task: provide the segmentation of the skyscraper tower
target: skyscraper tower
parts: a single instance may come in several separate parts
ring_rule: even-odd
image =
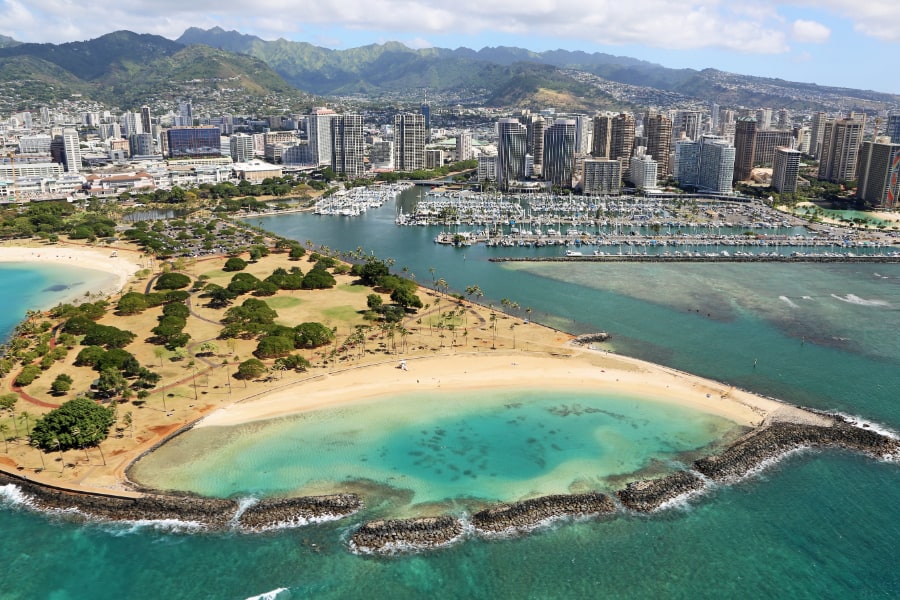
[[[542,175],[544,180],[548,181],[552,186],[571,187],[574,173],[575,157],[577,142],[577,121],[570,119],[557,119],[552,125],[547,128],[544,134],[543,161],[543,168]]]
[[[867,141],[862,144],[859,157],[857,197],[864,200],[869,204],[877,208],[895,209],[900,198],[900,144],[871,142]]]
[[[814,158],[819,158],[824,135],[825,127],[827,121],[825,112],[818,112],[812,117],[812,122],[810,138],[809,155]]]
[[[425,169],[425,144],[426,132],[424,114],[402,113],[394,116],[394,167],[396,171],[407,172]]]
[[[473,159],[472,142],[472,136],[470,131],[461,131],[457,137],[456,147],[457,159],[459,161],[465,161]]]
[[[537,170],[542,172],[543,158],[544,138],[546,122],[539,114],[530,119],[530,147],[533,158],[533,164]]]
[[[862,141],[864,125],[863,121],[852,119],[840,119],[826,123],[819,162],[818,178],[833,182],[851,181],[856,179],[856,171],[860,145]]]
[[[751,117],[742,117],[737,119],[735,130],[735,141],[734,143],[735,151],[733,181],[738,182],[748,180],[751,174],[754,163],[754,155],[756,142],[757,120]]]
[[[497,177],[498,185],[501,190],[508,190],[511,185],[525,178],[525,161],[527,141],[527,130],[518,120],[510,118],[503,118],[498,121],[498,134]]]
[[[335,112],[329,109],[322,107],[317,107],[312,109],[307,121],[307,133],[310,152],[312,158],[312,162],[319,166],[324,165],[330,165],[332,160],[332,145],[331,122],[336,116]]]
[[[892,144],[900,144],[900,112],[892,112],[888,117],[884,135],[889,137]]]
[[[672,136],[672,122],[666,115],[658,114],[648,114],[644,121],[644,135],[647,141],[646,152],[657,161],[657,173],[659,178],[665,178],[671,174],[670,161],[670,147]]]
[[[598,115],[594,117],[593,124],[592,155],[596,158],[610,158],[610,140],[612,124],[612,117],[607,115]]]
[[[72,173],[79,173],[81,166],[81,156],[79,138],[77,131],[75,129],[67,128],[63,130],[62,136],[65,171]]]
[[[635,118],[630,114],[622,113],[612,118],[610,133],[610,143],[609,158],[619,160],[622,164],[622,172],[623,176],[627,181],[630,171],[630,161],[631,155],[634,149],[635,131]]]
[[[150,107],[145,105],[141,107],[140,112],[141,123],[142,129],[142,133],[152,134],[152,123],[150,111]]]
[[[332,139],[332,169],[337,173],[345,175],[349,178],[360,178],[364,173],[364,156],[365,148],[363,132],[363,122],[362,115],[349,113],[332,118],[330,123]]]

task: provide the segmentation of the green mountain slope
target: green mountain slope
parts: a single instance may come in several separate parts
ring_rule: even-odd
[[[274,94],[300,98],[301,94],[260,59],[207,46],[186,46],[158,36],[141,35],[121,30],[90,41],[64,44],[24,44],[0,49],[0,81],[9,92],[16,94],[17,108],[27,108],[79,94],[85,98],[124,108],[135,108],[152,99],[169,99],[177,96],[212,94],[225,90],[249,97],[263,97]]]

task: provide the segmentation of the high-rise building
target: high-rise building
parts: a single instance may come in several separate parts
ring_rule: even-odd
[[[470,131],[463,131],[458,134],[456,144],[456,155],[458,161],[465,161],[473,159],[472,140],[472,136]]]
[[[497,181],[497,156],[481,154],[477,158],[477,171],[476,169],[477,180],[481,182],[486,181]]]
[[[570,119],[558,119],[545,130],[544,136],[542,170],[542,177],[552,185],[568,188],[572,186],[574,171],[574,165],[577,142],[577,121]]]
[[[702,133],[702,112],[694,110],[677,110],[672,125],[672,133],[675,141],[683,137],[692,140],[697,141]]]
[[[894,143],[882,143],[865,141],[861,146],[859,158],[857,197],[876,208],[892,210],[897,208],[900,197],[900,144]]]
[[[152,133],[152,122],[150,110],[149,106],[143,105],[140,110],[140,116],[142,131],[142,133]]]
[[[736,122],[734,147],[735,151],[733,182],[749,180],[755,160],[754,156],[756,141],[757,123],[756,119],[749,117],[741,117]]]
[[[900,112],[893,112],[888,117],[885,130],[884,135],[889,137],[892,144],[900,144]]]
[[[863,121],[852,119],[840,119],[826,122],[819,162],[818,178],[833,182],[851,181],[856,179],[856,171],[860,145],[862,141],[864,125]]]
[[[778,147],[775,152],[774,165],[772,179],[772,187],[781,194],[792,194],[796,192],[800,163],[801,153],[797,150],[787,147]]]
[[[710,131],[714,133],[718,133],[720,125],[720,105],[716,103],[712,103],[710,107]]]
[[[334,117],[331,121],[331,138],[332,153],[331,166],[336,173],[345,175],[349,178],[358,178],[364,175],[364,158],[365,148],[362,116],[354,113],[349,113]]]
[[[332,160],[332,145],[331,122],[336,116],[335,111],[322,107],[317,107],[312,109],[307,121],[307,133],[310,150],[315,164],[319,166],[326,165],[330,165]]]
[[[134,157],[139,156],[152,156],[154,152],[153,136],[149,133],[139,133],[129,136],[129,148],[130,156]]]
[[[681,187],[699,186],[700,166],[700,154],[701,146],[700,142],[686,139],[675,142],[675,154],[673,174]]]
[[[585,115],[577,115],[575,118],[575,152],[579,154],[589,154],[591,138],[590,133],[591,120]]]
[[[731,194],[733,190],[732,179],[735,171],[736,149],[725,138],[714,136],[702,136],[700,143],[700,166],[699,187],[711,191],[722,194]]]
[[[537,115],[529,119],[529,125],[526,127],[529,145],[528,144],[527,153],[533,156],[534,165],[537,166],[537,170],[542,172],[542,168],[544,141],[544,134],[546,126],[546,121],[542,116]]]
[[[129,137],[136,134],[145,132],[142,127],[141,118],[139,114],[132,112],[124,112],[121,118],[122,129],[125,137]]]
[[[192,104],[191,100],[188,100],[179,104],[179,114],[176,118],[175,125],[185,127],[193,126],[194,120]]]
[[[79,137],[76,129],[65,128],[62,133],[63,155],[65,168],[66,172],[73,173],[79,173],[81,166],[81,157]]]
[[[610,140],[612,125],[612,117],[607,115],[598,115],[594,117],[593,123],[592,156],[596,158],[610,158]]]
[[[403,113],[395,115],[393,128],[394,138],[394,167],[396,171],[407,172],[425,169],[425,142],[426,132],[424,114]]]
[[[444,150],[437,148],[426,148],[425,153],[426,169],[435,169],[443,166],[444,160]]]
[[[525,162],[527,139],[527,130],[518,120],[510,118],[503,118],[498,121],[497,166],[497,181],[501,190],[507,190],[517,182],[522,181],[525,176]]]
[[[811,131],[809,127],[802,126],[804,127],[797,127],[794,129],[795,147],[797,150],[804,154],[810,154],[810,149]]]
[[[215,126],[195,126],[191,127],[183,126],[170,128],[166,132],[166,136],[168,148],[168,154],[170,158],[189,158],[221,156],[221,148],[220,129]]]
[[[34,134],[36,135],[20,136],[18,140],[19,154],[49,154],[52,140],[52,136],[45,134]]]
[[[657,161],[654,160],[651,155],[647,154],[644,147],[638,147],[631,158],[630,163],[629,179],[636,188],[647,190],[657,189]]]
[[[758,130],[767,130],[771,128],[772,124],[772,108],[763,108],[756,111],[756,115],[757,127]]]
[[[379,170],[393,170],[394,166],[393,160],[394,156],[393,148],[395,143],[389,141],[379,141],[373,143],[370,148],[369,159],[372,169]]]
[[[254,151],[253,136],[243,133],[237,133],[231,136],[229,143],[230,154],[234,163],[246,163],[253,159],[255,154]]]
[[[598,159],[585,159],[583,167],[584,175],[582,181],[583,194],[588,195],[617,195],[621,188],[621,164],[618,160]]]
[[[646,145],[647,151],[657,162],[658,172],[658,177],[664,178],[671,174],[670,163],[670,146],[672,138],[672,122],[666,115],[658,114],[648,114],[644,121],[644,135],[647,141]]]
[[[628,179],[628,175],[630,167],[630,160],[634,149],[635,129],[635,118],[631,115],[626,113],[622,113],[612,118],[610,133],[610,145],[609,158],[619,160],[622,164],[623,179]]]
[[[790,114],[786,108],[783,108],[778,111],[777,126],[778,129],[785,130],[790,128],[791,124]]]
[[[757,130],[754,150],[754,166],[770,167],[774,164],[775,156],[775,149],[779,147],[793,147],[794,141],[793,131],[785,130],[780,130],[773,129],[769,130]]]
[[[819,158],[825,130],[825,126],[827,122],[826,112],[818,112],[813,116],[811,129],[809,151],[809,155],[814,158]]]

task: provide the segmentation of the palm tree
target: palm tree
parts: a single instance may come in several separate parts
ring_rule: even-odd
[[[9,440],[7,435],[9,431],[9,426],[5,423],[0,423],[0,435],[3,437],[6,447],[5,451],[8,455],[9,451],[8,446]]]
[[[30,436],[30,430],[29,419],[32,415],[26,411],[22,411],[18,417],[25,423],[26,436]]]
[[[449,286],[448,282],[443,278],[439,278],[434,284],[436,290],[442,291],[446,296]]]
[[[130,428],[130,437],[133,438],[134,436],[134,423],[132,411],[128,411],[124,416],[123,423],[124,421],[125,426]]]

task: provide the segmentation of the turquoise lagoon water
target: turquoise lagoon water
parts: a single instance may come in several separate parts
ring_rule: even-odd
[[[28,309],[45,309],[64,301],[70,301],[81,296],[86,292],[106,288],[114,282],[116,278],[108,274],[98,271],[53,264],[0,263],[0,340],[5,340],[17,323],[24,318]]]
[[[667,462],[719,441],[737,429],[732,422],[696,411],[639,398],[603,396],[588,392],[563,392],[551,390],[512,389],[494,393],[451,392],[403,395],[372,400],[359,405],[311,412],[293,417],[235,427],[205,427],[188,432],[140,462],[130,475],[141,484],[158,488],[184,490],[216,497],[269,495],[289,492],[326,493],[363,489],[372,481],[391,490],[388,496],[402,498],[413,507],[393,506],[393,512],[417,514],[415,505],[494,502],[543,494],[615,488],[615,481],[641,470],[665,468]]]
[[[372,559],[347,552],[345,539],[357,524],[386,510],[370,493],[368,511],[342,521],[260,535],[188,533],[142,526],[75,523],[62,516],[39,515],[12,504],[0,511],[0,598],[247,598],[286,587],[292,598],[650,598],[892,598],[900,596],[897,543],[900,532],[900,467],[839,451],[795,453],[759,475],[732,486],[717,487],[687,505],[650,516],[621,515],[609,520],[566,523],[521,538],[487,541],[473,539],[447,549],[418,555]],[[431,243],[438,228],[394,228],[394,212],[388,206],[355,219],[291,215],[260,219],[266,227],[299,240],[314,239],[335,248],[351,250],[361,246],[412,270],[420,281],[430,281],[430,266],[457,291],[477,283],[497,306],[504,296],[533,309],[532,318],[575,333],[605,329],[613,334],[613,349],[806,405],[860,415],[900,431],[900,310],[900,267],[893,265],[667,265],[516,265],[488,263],[486,258],[535,249],[446,248]],[[254,473],[222,472],[222,487],[254,492]],[[424,434],[414,428],[395,455],[412,474],[413,450]],[[295,464],[304,463],[301,446]]]

